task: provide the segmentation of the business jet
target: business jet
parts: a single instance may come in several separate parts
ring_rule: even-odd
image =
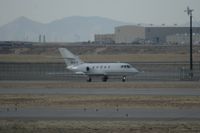
[[[100,76],[102,77],[102,81],[105,82],[109,79],[109,76],[121,76],[122,78],[122,82],[125,82],[128,75],[134,75],[138,73],[139,71],[128,63],[86,63],[81,60],[78,56],[76,56],[68,50],[65,48],[59,48],[59,51],[61,55],[64,60],[66,65],[66,69],[67,69],[74,72],[76,74],[85,75],[88,77],[87,82],[92,82],[92,77],[96,76]]]

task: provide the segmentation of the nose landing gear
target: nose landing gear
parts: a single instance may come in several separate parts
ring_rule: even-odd
[[[122,82],[126,82],[126,76],[123,76],[122,78]]]

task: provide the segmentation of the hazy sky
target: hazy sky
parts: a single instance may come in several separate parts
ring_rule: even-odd
[[[200,0],[0,0],[0,26],[9,22],[20,16],[25,16],[36,21],[44,23],[50,22],[50,21],[70,16],[98,16],[110,18],[126,22],[137,23],[147,23],[160,24],[164,23],[168,25],[177,23],[178,24],[184,23],[189,20],[189,19],[184,11],[188,5],[195,10],[194,15],[196,20],[200,21]]]

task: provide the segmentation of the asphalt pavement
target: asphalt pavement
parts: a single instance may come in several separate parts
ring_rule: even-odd
[[[52,89],[44,88],[12,88],[6,89],[0,88],[0,94],[58,94],[77,95],[158,95],[165,96],[163,95],[180,96],[200,96],[200,88],[137,88],[129,89],[131,88],[120,88],[122,89],[117,88],[95,89],[89,88],[82,89],[84,88],[71,88],[73,89],[67,88],[50,88]]]
[[[18,109],[14,108],[0,108],[0,119],[76,119],[74,120],[81,119],[86,119],[84,120],[93,119],[111,119],[109,120],[115,119],[124,120],[128,119],[143,120],[200,120],[200,109],[148,109],[144,108],[128,109],[116,109],[118,108],[112,109],[68,109],[48,108],[22,108]]]

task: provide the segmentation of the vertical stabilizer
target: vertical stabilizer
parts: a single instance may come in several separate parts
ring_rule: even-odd
[[[67,66],[78,65],[83,63],[84,62],[80,60],[79,57],[75,56],[75,55],[65,48],[59,48],[59,51]]]

